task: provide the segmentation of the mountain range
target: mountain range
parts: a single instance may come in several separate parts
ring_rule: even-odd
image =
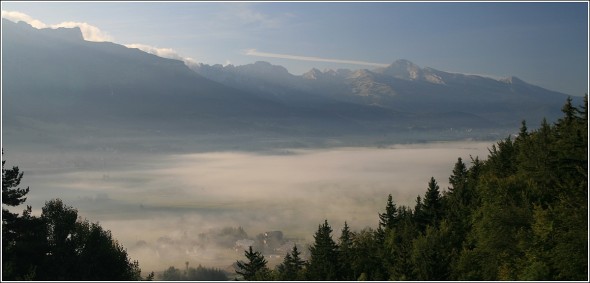
[[[124,137],[139,140],[158,140],[159,147],[170,143],[171,136],[185,143],[188,137],[196,141],[221,145],[217,138],[224,137],[229,145],[258,143],[262,140],[280,140],[282,145],[295,146],[305,140],[315,139],[348,141],[344,144],[363,144],[378,140],[382,142],[474,138],[494,138],[515,131],[523,119],[535,126],[545,117],[551,122],[561,115],[559,110],[567,98],[565,94],[541,88],[514,77],[499,80],[480,76],[451,73],[418,66],[407,60],[397,60],[387,67],[370,70],[312,70],[302,75],[292,75],[284,67],[261,62],[241,66],[200,64],[189,67],[181,61],[163,58],[132,48],[109,42],[90,42],[84,40],[79,28],[36,29],[23,22],[15,23],[2,19],[2,126],[5,144],[36,143],[41,136],[44,142],[92,147],[97,140],[119,141]],[[574,97],[575,104],[581,104],[581,97]],[[130,147],[138,145],[127,140]]]

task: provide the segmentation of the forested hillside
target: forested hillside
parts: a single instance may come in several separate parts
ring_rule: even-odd
[[[452,186],[444,191],[432,177],[423,196],[417,196],[415,207],[397,206],[390,194],[383,213],[379,213],[379,226],[351,232],[346,222],[339,238],[334,241],[331,227],[326,219],[314,236],[315,241],[309,248],[312,256],[304,262],[295,248],[274,271],[268,268],[263,255],[251,249],[245,252],[246,261],[238,261],[237,273],[247,280],[501,280],[588,280],[588,117],[586,96],[584,106],[574,107],[570,98],[562,108],[563,116],[553,125],[544,120],[540,129],[529,131],[524,120],[518,136],[506,138],[491,147],[486,161],[475,158],[466,163],[459,157],[448,180]]]
[[[46,202],[40,217],[32,215],[32,207],[28,205],[21,215],[9,211],[5,205],[14,207],[23,204],[29,191],[29,187],[24,189],[18,188],[24,175],[16,165],[7,169],[3,159],[2,167],[2,280],[84,281],[117,280],[142,280],[138,261],[132,261],[128,256],[126,249],[113,238],[110,231],[104,229],[97,223],[93,223],[79,218],[77,209],[66,205],[59,199],[54,199]],[[154,279],[152,273],[145,279]]]

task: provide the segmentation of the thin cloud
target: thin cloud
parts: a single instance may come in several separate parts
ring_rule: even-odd
[[[293,60],[305,61],[322,62],[345,64],[361,65],[365,66],[386,67],[389,65],[387,64],[378,63],[370,62],[353,60],[337,59],[325,58],[308,56],[304,56],[284,54],[273,53],[263,52],[258,51],[255,49],[249,49],[244,52],[245,55],[252,56],[272,58],[288,59]]]
[[[233,27],[236,24],[250,28],[275,29],[280,28],[282,25],[286,15],[273,15],[264,13],[256,9],[255,5],[251,3],[233,3],[232,5],[228,5],[226,10],[217,16],[219,20]]]
[[[136,48],[145,52],[161,57],[171,59],[179,60],[184,62],[188,66],[195,65],[198,63],[193,59],[188,57],[184,57],[177,53],[178,52],[171,48],[159,48],[148,45],[142,44],[125,44],[124,46],[131,48]]]
[[[35,19],[28,15],[20,12],[14,11],[8,11],[2,10],[1,17],[12,21],[17,22],[22,21],[28,24],[37,29],[52,28],[54,29],[63,27],[64,28],[71,28],[78,27],[81,31],[84,39],[88,41],[102,42],[105,41],[113,41],[113,38],[107,33],[102,31],[98,28],[87,23],[83,22],[63,22],[58,24],[52,25],[46,24],[39,20]]]
[[[83,22],[62,22],[62,23],[55,25],[50,26],[53,28],[61,28],[59,27],[67,28],[71,28],[78,27],[81,31],[85,40],[90,41],[99,42],[103,42],[107,41],[112,42],[113,38],[107,33],[102,31],[98,28],[87,23]]]
[[[44,23],[31,17],[30,16],[20,12],[14,11],[8,11],[2,10],[1,13],[1,17],[10,20],[14,22],[17,22],[22,21],[38,29],[45,28],[49,27]]]
[[[114,42],[114,38],[107,33],[101,30],[97,27],[84,22],[64,22],[57,24],[49,25],[26,14],[16,11],[10,11],[2,10],[1,17],[14,22],[22,21],[38,29],[50,28],[54,29],[61,28],[80,28],[84,40],[96,42],[106,42],[104,41]],[[183,57],[174,50],[170,48],[159,48],[143,44],[126,44],[125,46],[129,48],[136,48],[148,53],[153,54],[160,57],[179,60],[183,61],[189,67],[199,64],[194,59],[187,57]]]

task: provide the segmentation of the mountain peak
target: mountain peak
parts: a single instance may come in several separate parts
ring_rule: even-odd
[[[390,65],[403,66],[414,66],[418,67],[414,63],[406,59],[398,59]]]
[[[399,59],[390,65],[386,67],[378,69],[376,71],[383,74],[395,77],[396,78],[408,80],[416,80],[420,78],[422,72],[419,66],[416,65],[410,61],[405,59]]]
[[[271,72],[288,73],[288,71],[285,67],[278,65],[274,65],[268,62],[264,61],[256,61],[255,63],[250,65],[252,67],[258,71],[263,72]],[[245,65],[243,66],[247,66],[249,65]]]
[[[313,68],[307,72],[303,74],[302,75],[303,78],[313,80],[317,80],[322,74],[322,73],[319,69],[315,68]]]
[[[524,81],[519,78],[515,76],[511,76],[500,80],[501,81],[510,84],[527,84]]]
[[[84,39],[81,29],[78,27],[67,28],[63,27],[57,28],[46,28],[38,29],[27,23],[23,21],[14,22],[10,20],[2,18],[3,33],[5,31],[10,32],[14,31],[20,33],[29,33],[34,34],[37,36],[54,38],[55,39],[69,41],[83,41]]]

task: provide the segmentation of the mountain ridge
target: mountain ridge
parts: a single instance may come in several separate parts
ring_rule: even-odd
[[[79,29],[35,29],[22,23],[7,22],[3,19],[2,65],[3,127],[8,133],[7,142],[15,142],[23,127],[62,139],[72,139],[73,133],[84,130],[84,136],[96,131],[106,134],[133,133],[145,136],[157,133],[173,136],[200,135],[232,136],[245,134],[260,137],[279,137],[283,139],[298,139],[302,137],[363,137],[367,140],[385,137],[411,140],[417,129],[428,139],[439,139],[451,129],[463,131],[461,135],[453,132],[453,138],[477,138],[475,129],[484,132],[497,132],[496,128],[513,129],[518,120],[540,121],[543,116],[556,116],[548,109],[559,108],[567,96],[525,83],[517,78],[509,78],[505,81],[440,71],[430,68],[421,68],[407,60],[399,60],[384,68],[374,70],[360,69],[355,71],[344,69],[321,71],[315,68],[300,76],[290,74],[286,68],[261,61],[241,66],[199,64],[191,68],[179,60],[168,59],[114,43],[84,41]],[[50,132],[65,125],[76,130],[57,133]]]

